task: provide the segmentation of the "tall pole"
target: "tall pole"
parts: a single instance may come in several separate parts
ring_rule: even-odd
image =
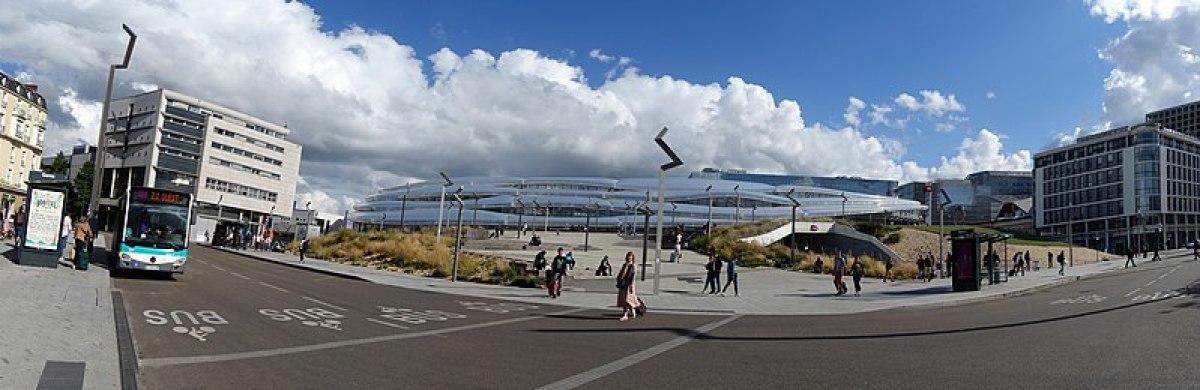
[[[677,204],[673,202],[671,203],[673,212],[672,217],[672,223],[673,227],[676,224]]]
[[[945,253],[944,248],[944,204],[939,209],[939,250],[938,257],[942,258],[942,264],[949,260],[943,257]],[[943,268],[946,269],[948,273],[948,267]],[[1027,259],[1028,262],[1032,260]]]
[[[122,63],[118,64],[112,64],[108,74],[105,97],[101,109],[101,120],[99,126],[99,132],[97,140],[97,149],[95,167],[99,180],[94,180],[89,205],[90,215],[94,215],[98,208],[99,197],[105,171],[105,156],[107,152],[107,136],[106,132],[109,108],[112,95],[113,84],[116,70],[128,67],[137,36],[127,25],[122,24],[123,29],[129,37]]]
[[[659,292],[660,278],[660,268],[663,233],[663,217],[665,198],[665,172],[670,169],[683,165],[683,163],[663,139],[669,128],[664,127],[654,139],[655,143],[667,154],[671,161],[660,166],[658,181],[658,201],[657,220],[656,243],[655,268],[654,293],[656,296]]]
[[[453,184],[452,180],[443,172],[439,172],[439,175],[443,178],[444,182],[441,189],[441,194],[439,202],[439,209],[435,238],[435,244],[440,244],[441,231],[442,229],[443,214],[445,207],[444,205],[447,186],[452,186]]]
[[[522,238],[523,228],[523,215],[525,210],[525,206],[518,196],[515,200],[520,207],[518,214],[518,221],[517,225],[518,234],[518,238]]]
[[[740,193],[738,190],[741,185],[736,185],[733,189],[735,193],[735,220],[734,225],[737,225],[740,221]]]
[[[586,217],[584,230],[585,232],[585,237],[584,252],[588,252],[589,242],[590,229],[591,209],[590,207],[585,207],[585,212]]]
[[[408,197],[407,190],[402,199],[402,206],[400,220],[400,228],[403,233],[405,226],[405,218],[407,198]]]
[[[477,221],[477,217],[479,206],[479,198],[478,193],[474,192],[471,194],[474,198],[474,205],[472,222],[472,226],[478,226]]]
[[[1073,209],[1073,203],[1068,210],[1068,223],[1067,227],[1069,250],[1068,249],[1069,262],[1069,266],[1073,267],[1073,235],[1072,228],[1074,216]]]
[[[845,210],[848,199],[845,194],[845,192],[841,192],[842,202],[842,206],[841,215],[842,223],[846,225],[846,212]]]
[[[791,234],[789,238],[790,254],[790,263],[794,265],[795,263],[795,255],[796,245],[795,241],[796,231],[796,211],[800,204],[792,195],[795,191],[795,188],[792,188],[784,195],[793,203],[791,217]]]
[[[641,280],[645,282],[647,264],[648,262],[648,244],[649,220],[651,212],[648,206],[644,205],[639,208],[639,211],[644,215],[643,234],[643,240],[642,265]]]
[[[548,221],[550,216],[550,212],[551,202],[547,202],[546,205],[546,211],[544,221],[544,235],[548,237]]]
[[[710,184],[705,191],[708,198],[708,220],[706,226],[706,236],[711,237],[712,229],[713,205],[713,200],[711,192],[712,187]]]
[[[454,254],[452,264],[452,276],[451,281],[453,282],[457,281],[459,257],[461,251],[463,235],[462,234],[462,228],[464,204],[460,195],[461,188],[453,194],[458,205],[457,225],[455,239]]]

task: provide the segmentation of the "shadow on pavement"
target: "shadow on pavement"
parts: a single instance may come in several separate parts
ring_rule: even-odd
[[[14,264],[18,264],[17,254],[17,250],[11,247],[2,254],[5,258]]]
[[[953,293],[953,288],[949,286],[937,286],[935,287],[929,287],[915,290],[895,291],[879,291],[878,293],[883,295],[900,296],[908,296],[927,295],[947,293]]]
[[[716,336],[705,333],[699,333],[692,329],[663,327],[645,328],[609,328],[587,329],[538,329],[533,331],[544,333],[614,333],[671,331],[679,335],[698,340],[731,341],[771,342],[780,341],[817,341],[879,339],[955,334],[1021,327],[1081,318],[1133,308],[1162,301],[1163,300],[1150,300],[1074,314],[1041,319],[1002,324],[940,330],[889,333],[854,335],[796,336]]]

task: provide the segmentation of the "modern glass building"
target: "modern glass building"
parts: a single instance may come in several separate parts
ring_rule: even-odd
[[[869,179],[858,177],[839,176],[835,177],[749,173],[742,170],[723,170],[711,168],[705,168],[700,171],[691,173],[688,178],[728,180],[757,183],[775,186],[798,186],[817,187],[835,190],[882,196],[893,196],[899,182],[892,180]]]
[[[526,224],[532,229],[555,229],[588,226],[592,229],[613,230],[643,224],[638,209],[657,210],[657,178],[616,179],[592,177],[470,177],[453,179],[455,184],[446,187],[446,202],[440,202],[443,188],[441,179],[383,189],[367,197],[365,202],[355,206],[349,219],[357,225],[426,226],[437,224],[440,206],[446,222],[457,218],[456,191],[463,200],[463,222],[469,225],[518,227]],[[681,178],[668,178],[665,183],[664,224],[702,227],[711,222],[718,225],[764,219],[791,218],[792,202],[784,195],[790,191],[801,204],[797,211],[798,217],[836,217],[844,215],[853,217],[916,221],[926,207],[914,201],[807,186],[776,186],[739,181]]]
[[[1181,247],[1198,238],[1200,230],[1200,139],[1156,125],[1142,124],[1118,128],[1080,138],[1073,144],[1041,152],[1035,155],[1035,170],[1034,223],[1039,232],[1065,241],[1069,239],[1078,244],[1122,253],[1128,248]]]

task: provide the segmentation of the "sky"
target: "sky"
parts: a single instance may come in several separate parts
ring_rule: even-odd
[[[375,190],[448,172],[451,176],[652,176],[665,158],[651,140],[661,127],[671,128],[666,138],[686,163],[673,176],[708,167],[771,173],[856,176],[906,181],[961,177],[983,169],[1029,170],[1035,153],[1085,134],[1139,121],[1147,111],[1200,99],[1200,58],[1191,49],[1200,44],[1200,0],[832,1],[620,1],[598,2],[522,1],[337,1],[207,0],[203,2],[150,0],[0,0],[7,15],[0,23],[0,71],[40,85],[50,110],[45,156],[80,142],[94,142],[108,64],[120,61],[126,38],[119,23],[128,23],[140,37],[129,69],[118,73],[115,96],[168,87],[289,126],[292,140],[304,146],[297,200],[336,215]]]

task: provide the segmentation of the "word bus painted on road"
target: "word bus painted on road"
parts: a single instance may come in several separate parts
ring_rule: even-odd
[[[303,325],[335,330],[342,330],[341,326],[342,322],[338,320],[346,317],[343,315],[320,308],[297,309],[293,308],[287,309],[260,309],[259,313],[273,320],[283,322],[298,321]]]
[[[146,322],[153,326],[173,324],[172,331],[178,334],[186,334],[200,341],[207,341],[207,335],[217,332],[215,325],[226,325],[230,323],[216,312],[211,310],[201,310],[194,313],[182,310],[172,310],[168,312],[151,309],[143,311]]]

